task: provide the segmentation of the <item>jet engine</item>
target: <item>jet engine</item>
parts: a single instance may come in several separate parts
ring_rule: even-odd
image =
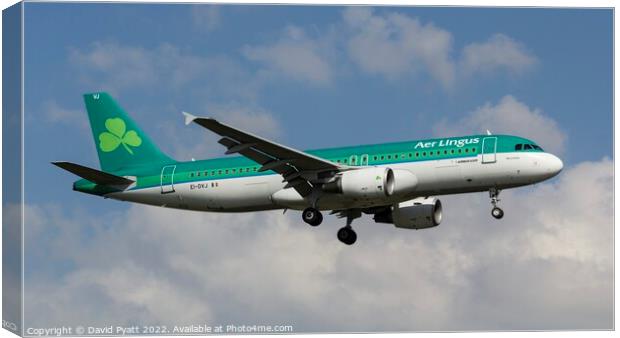
[[[330,182],[323,184],[322,188],[324,192],[342,194],[354,198],[377,199],[391,196],[394,192],[394,187],[395,183],[393,171],[389,168],[372,167],[347,171],[340,173]]]
[[[355,198],[376,199],[388,197],[395,195],[402,196],[414,192],[418,183],[417,177],[408,170],[377,167],[371,167],[343,172],[339,174],[330,182],[323,185],[323,191],[330,193],[336,193]]]
[[[374,218],[375,222],[382,223],[393,223],[397,228],[418,229],[430,228],[440,225],[442,218],[442,205],[439,199],[433,197],[429,198],[417,198],[394,205],[384,211],[375,214]]]

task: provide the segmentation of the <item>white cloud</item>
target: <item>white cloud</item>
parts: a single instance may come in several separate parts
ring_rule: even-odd
[[[119,44],[115,42],[106,42],[99,41],[92,43],[86,50],[72,49],[69,56],[71,62],[77,69],[83,81],[97,90],[104,90],[112,92],[147,89],[153,91],[159,91],[182,90],[199,92],[202,96],[206,95],[215,96],[219,98],[252,99],[256,97],[258,90],[257,80],[232,59],[224,56],[201,56],[180,49],[173,45],[164,43],[154,48],[146,48]]]
[[[461,63],[462,63],[463,71],[469,74],[476,72],[490,72],[495,70],[504,69],[513,72],[521,72],[529,69],[537,63],[537,59],[527,50],[524,45],[503,34],[494,34],[487,42],[469,44],[463,48]]]
[[[424,23],[419,19],[395,12],[376,13],[371,7],[347,7],[343,14],[343,21],[345,28],[348,54],[352,61],[367,73],[382,75],[389,79],[399,79],[418,74],[427,74],[446,88],[451,88],[456,82],[468,79],[474,73],[493,73],[498,71],[523,72],[537,63],[536,57],[522,44],[503,34],[494,34],[486,42],[473,42],[464,47],[458,60],[453,54],[453,33],[431,23]]]
[[[283,35],[275,44],[260,46],[246,46],[241,50],[247,59],[264,64],[268,72],[278,75],[284,75],[296,80],[303,81],[317,85],[323,85],[328,84],[331,80],[332,74],[332,70],[326,56],[323,52],[324,48],[322,41],[310,39],[301,28],[294,26],[288,26],[284,31]]]
[[[156,83],[157,78],[155,70],[159,59],[158,55],[140,47],[121,46],[113,42],[94,42],[90,51],[81,51],[77,49],[70,50],[70,61],[79,68],[85,81],[88,73],[94,73],[109,80],[102,83],[102,87],[110,87],[119,88]]]
[[[159,323],[168,325],[195,321],[214,325],[266,323],[292,324],[299,331],[360,331],[506,329],[610,329],[613,325],[613,213],[612,196],[613,164],[608,158],[595,162],[585,162],[565,169],[560,176],[549,183],[502,193],[501,204],[507,214],[501,222],[491,218],[487,194],[477,194],[443,197],[445,214],[444,224],[429,230],[409,231],[371,222],[367,217],[354,223],[359,241],[350,248],[336,241],[335,232],[342,222],[330,217],[317,229],[302,224],[298,213],[269,212],[238,214],[199,213],[135,205],[120,213],[94,217],[91,213],[57,206],[31,206],[27,211],[27,263],[34,258],[43,269],[33,271],[26,282],[26,325],[49,326],[85,323],[105,325]],[[52,268],[61,264],[72,267],[63,272]]]
[[[89,123],[86,114],[79,110],[69,109],[61,106],[54,100],[47,100],[43,105],[43,114],[48,122],[56,124],[56,123],[60,123],[72,126],[78,127],[80,131],[87,133],[91,132],[90,131]]]
[[[459,59],[454,56],[454,38],[452,33],[431,23],[396,12],[375,13],[370,7],[349,7],[343,12],[342,19],[312,36],[302,27],[291,25],[284,28],[277,40],[263,44],[246,45],[241,48],[242,57],[261,65],[256,73],[241,66],[231,55],[203,56],[167,43],[152,48],[124,45],[111,41],[96,41],[86,49],[70,49],[70,61],[77,69],[82,80],[96,90],[102,89],[115,92],[136,87],[154,89],[164,87],[175,89],[190,89],[236,97],[256,98],[264,82],[283,77],[314,85],[322,86],[331,84],[338,73],[345,74],[351,63],[366,73],[380,75],[392,81],[414,76],[426,76],[447,88],[477,72],[492,73],[500,71],[521,72],[530,68],[537,63],[536,57],[522,44],[503,34],[493,34],[488,41],[470,43],[463,48]],[[197,5],[192,8],[192,23],[208,31],[216,28],[220,20],[218,6]]]
[[[210,105],[209,111],[213,112],[214,117],[225,123],[270,139],[276,139],[282,136],[282,129],[279,123],[274,117],[272,113],[259,107],[253,107],[235,104],[230,104],[226,105]]]
[[[512,96],[504,96],[495,106],[488,102],[482,106],[454,121],[444,119],[433,127],[436,136],[463,135],[475,133],[482,133],[488,130],[495,134],[512,134],[533,140],[546,150],[556,154],[563,154],[567,138],[566,134],[552,118],[545,116],[539,108],[532,109]]]
[[[199,4],[201,5],[193,5],[191,8],[191,14],[192,22],[196,28],[209,32],[214,30],[220,25],[221,19],[219,8],[217,5]]]
[[[389,13],[385,15],[375,15],[370,7],[348,7],[343,13],[344,21],[349,31],[348,48],[349,56],[364,71],[385,76],[393,79],[421,72],[425,70],[436,80],[446,87],[451,86],[455,80],[455,66],[451,56],[453,38],[451,33],[430,23],[424,24],[417,19],[396,13]]]
[[[233,103],[227,104],[219,104],[207,103],[204,111],[210,116],[215,118],[222,122],[238,128],[272,140],[276,140],[282,136],[282,129],[279,123],[271,112],[256,105]],[[187,126],[182,126],[180,130],[177,125],[166,124],[161,126],[166,137],[173,145],[173,157],[178,159],[187,160],[192,158],[199,159],[207,158],[216,156],[221,158],[225,151],[225,147],[216,142],[220,138],[210,131],[194,124]]]

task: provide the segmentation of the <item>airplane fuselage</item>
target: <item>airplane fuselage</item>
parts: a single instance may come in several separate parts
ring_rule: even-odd
[[[374,198],[349,197],[333,193],[320,193],[313,206],[321,210],[360,209],[388,205],[419,197],[507,189],[536,183],[554,176],[562,169],[562,162],[555,156],[545,152],[531,141],[516,136],[500,135],[476,135],[472,136],[306,151],[308,153],[338,163],[354,166],[387,168],[410,171],[417,179],[416,188],[404,194]],[[288,208],[301,210],[311,205],[312,199],[300,195],[283,181],[282,176],[272,171],[259,171],[260,165],[242,157],[234,157],[188,162],[173,162],[154,166],[146,165],[125,170],[114,174],[135,179],[135,184],[122,190],[101,187],[86,180],[75,182],[74,189],[80,191],[119,200],[180,209],[219,212],[241,212]]]

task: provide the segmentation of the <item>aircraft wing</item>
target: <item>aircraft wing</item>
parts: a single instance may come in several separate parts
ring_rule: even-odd
[[[287,187],[293,187],[304,197],[310,194],[312,190],[312,185],[308,180],[303,178],[303,173],[308,172],[335,170],[339,171],[347,168],[347,167],[277,143],[222,123],[212,118],[197,117],[185,112],[185,124],[196,123],[223,137],[218,142],[227,148],[226,154],[238,153],[262,165],[259,171],[272,170],[282,175],[287,183]]]

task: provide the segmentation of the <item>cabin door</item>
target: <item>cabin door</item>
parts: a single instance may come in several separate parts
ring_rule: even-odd
[[[497,137],[486,137],[483,139],[482,148],[482,163],[495,163],[496,161],[497,139]]]
[[[362,155],[361,154],[360,165],[361,166],[367,166],[368,164],[368,155],[366,154]]]
[[[170,166],[165,166],[162,168],[161,175],[161,193],[163,194],[167,193],[171,193],[175,191],[174,188],[173,176],[176,168],[176,165],[168,165]]]

